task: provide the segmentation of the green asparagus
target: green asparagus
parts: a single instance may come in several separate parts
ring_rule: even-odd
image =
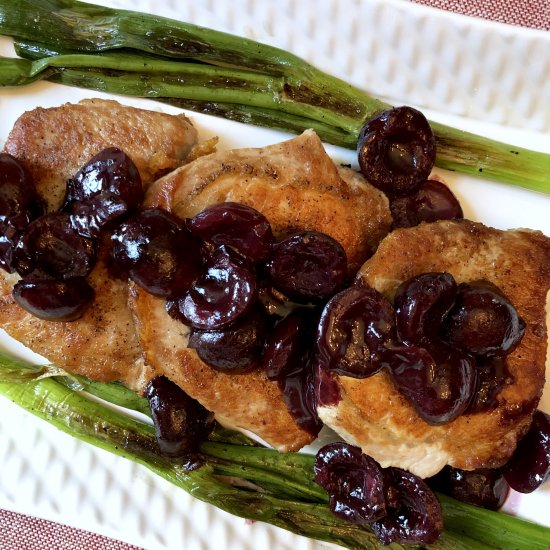
[[[119,94],[153,98],[185,108],[244,122],[295,132],[314,127],[324,141],[354,149],[364,122],[389,106],[357,88],[317,69],[303,60],[285,51],[236,36],[148,14],[100,7],[72,0],[0,0],[0,34],[15,37],[19,54],[34,62],[25,65],[18,59],[4,59],[0,65],[0,86],[23,85],[38,79]],[[511,146],[438,124],[433,123],[438,150],[436,164],[442,168],[513,184],[550,194],[550,155]]]
[[[294,453],[282,454],[270,449],[256,446],[241,435],[219,428],[200,447],[201,467],[189,470],[180,461],[161,455],[150,422],[132,417],[122,410],[109,405],[126,405],[132,410],[147,413],[146,400],[119,384],[98,383],[51,366],[36,367],[0,352],[0,393],[21,407],[75,437],[138,463],[197,497],[235,515],[267,522],[299,534],[339,544],[351,548],[381,549],[380,543],[368,528],[347,523],[331,514],[327,506],[328,495],[313,482],[313,455]],[[469,506],[441,496],[446,526],[445,534],[430,549],[545,549],[550,536],[550,529],[504,515]],[[87,398],[89,392],[103,401]],[[393,544],[391,548],[400,549],[403,545]]]

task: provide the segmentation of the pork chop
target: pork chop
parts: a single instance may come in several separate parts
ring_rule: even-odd
[[[386,197],[349,169],[339,170],[326,153],[315,132],[309,131],[298,137],[269,147],[222,152],[200,158],[156,182],[148,189],[146,205],[164,207],[182,218],[193,216],[208,206],[226,201],[244,203],[262,212],[271,223],[275,236],[280,237],[297,230],[315,230],[327,233],[340,242],[345,249],[352,265],[358,266],[371,254],[391,226],[391,218]],[[312,440],[312,436],[297,425],[287,409],[277,383],[268,380],[263,370],[240,374],[227,374],[212,369],[200,360],[195,350],[187,347],[188,329],[167,314],[164,301],[147,293],[138,287],[132,287],[130,302],[136,316],[136,326],[147,363],[166,375],[215,414],[222,423],[250,431],[281,451],[297,450]]]
[[[17,158],[30,172],[49,211],[56,210],[62,203],[65,194],[66,182],[87,160],[106,147],[117,146],[124,150],[138,167],[144,186],[148,186],[155,178],[182,165],[197,139],[196,130],[184,115],[175,116],[124,106],[116,102],[94,99],[47,109],[40,108],[24,113],[16,122],[5,145],[5,151]],[[143,387],[145,373],[142,357],[131,314],[127,306],[127,284],[109,276],[102,256],[87,280],[96,291],[95,301],[79,320],[68,322],[53,322],[41,320],[20,308],[13,300],[11,292],[19,277],[0,270],[0,325],[7,333],[60,367],[101,381],[120,380],[133,388]]]
[[[58,107],[38,108],[24,113],[17,119],[4,146],[4,151],[18,159],[32,174],[37,190],[46,202],[48,212],[56,210],[63,204],[67,179],[71,177],[92,157],[105,148],[115,146],[121,148],[135,163],[146,186],[160,177],[180,166],[186,158],[197,141],[197,132],[185,115],[176,116],[148,110],[125,106],[113,100],[90,99],[74,104],[65,104]]]
[[[540,233],[527,230],[499,231],[469,220],[437,222],[394,231],[383,240],[374,256],[363,265],[358,276],[391,300],[400,282],[425,272],[450,272],[458,283],[485,279],[496,285],[511,301],[527,325],[521,343],[507,356],[507,367],[513,381],[499,392],[495,408],[475,413],[464,414],[448,424],[435,426],[424,422],[395,387],[387,373],[383,371],[369,378],[358,379],[342,376],[335,377],[341,393],[341,399],[337,405],[319,407],[318,412],[323,422],[348,441],[359,446],[383,465],[401,467],[423,477],[435,474],[446,464],[467,470],[498,467],[505,463],[515,449],[517,441],[527,430],[543,390],[548,343],[546,303],[550,287],[550,239]]]
[[[387,199],[383,193],[367,183],[362,176],[349,168],[337,167],[325,151],[320,140],[312,129],[295,138],[268,147],[237,149],[204,156],[154,183],[149,190],[146,203],[151,206],[161,206],[184,218],[193,216],[208,206],[227,201],[246,204],[262,212],[270,222],[276,237],[280,238],[298,230],[316,230],[324,232],[336,239],[345,248],[351,269],[356,270],[376,249],[380,241],[388,232],[392,222]]]

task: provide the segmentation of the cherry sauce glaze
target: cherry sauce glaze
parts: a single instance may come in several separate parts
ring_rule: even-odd
[[[447,466],[433,477],[427,479],[426,483],[434,490],[452,497],[463,502],[492,510],[498,510],[503,504],[509,492],[510,487],[500,469],[481,469],[470,471]]]
[[[343,443],[333,443],[323,447],[318,451],[314,467],[315,481],[329,493],[329,507],[334,514],[353,523],[362,525],[369,524],[378,538],[383,544],[400,543],[418,543],[431,544],[439,538],[443,528],[443,517],[440,503],[424,481],[417,476],[398,468],[383,468],[373,459],[363,454],[360,448]]]
[[[194,456],[200,443],[206,438],[214,426],[214,416],[195,400],[190,397],[174,383],[164,376],[157,376],[149,382],[145,391],[145,396],[148,400],[150,406],[158,444],[162,452],[168,456],[175,457],[188,457],[191,464],[195,462]]]
[[[14,249],[18,241],[30,222],[40,216],[43,212],[43,205],[36,191],[31,177],[27,170],[13,157],[6,153],[0,153],[0,266],[8,272],[13,272],[12,262]]]
[[[0,155],[0,265],[9,272],[15,271],[23,278],[14,286],[13,297],[20,306],[35,316],[50,321],[72,321],[80,318],[93,301],[95,292],[86,279],[97,261],[99,242],[105,233],[112,229],[114,223],[138,208],[144,198],[140,175],[132,160],[121,149],[109,148],[100,152],[81,168],[74,178],[68,180],[65,201],[60,211],[44,213],[41,200],[38,196],[30,175],[16,159],[4,153]]]
[[[68,183],[62,211],[45,214],[28,172],[15,158],[0,153],[0,267],[23,276],[12,291],[15,301],[32,314],[47,320],[68,321],[79,318],[94,299],[94,291],[86,279],[97,261],[99,240],[110,241],[109,264],[111,275],[130,280],[154,295],[165,298],[168,314],[191,327],[189,345],[210,367],[226,373],[241,373],[264,367],[267,378],[279,385],[288,408],[301,427],[315,436],[322,427],[315,408],[337,404],[341,396],[335,375],[364,378],[384,370],[422,418],[433,425],[451,421],[461,414],[478,412],[494,406],[499,391],[510,381],[505,357],[519,342],[526,327],[509,300],[487,280],[457,284],[449,273],[423,273],[401,284],[392,302],[360,280],[346,286],[349,275],[346,254],[340,244],[326,234],[305,230],[276,241],[267,218],[246,204],[226,203],[215,205],[184,221],[160,208],[140,208],[143,194],[139,171],[122,150],[111,147],[94,156]],[[314,479],[329,492],[332,512],[350,522],[369,524],[382,543],[434,543],[442,529],[441,507],[424,481],[399,468],[384,468],[356,447],[337,442],[318,451]],[[359,164],[365,177],[388,195],[395,228],[462,216],[461,206],[443,183],[428,179],[435,157],[435,139],[424,115],[407,106],[385,111],[365,124],[358,143]],[[550,476],[550,430],[548,416],[537,411],[533,424],[510,463],[501,471],[464,472],[447,468],[432,484],[440,490],[482,506],[498,508],[509,485],[527,493]],[[179,457],[194,453],[213,425],[212,415],[164,376],[153,379],[146,389],[161,451]]]

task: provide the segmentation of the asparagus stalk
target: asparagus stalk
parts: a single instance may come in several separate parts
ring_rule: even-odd
[[[536,547],[548,547],[550,543],[550,529],[530,522],[517,523],[512,531],[510,529],[509,516],[501,513],[495,513],[485,509],[463,503],[444,495],[438,494],[442,506],[445,526],[458,532],[462,532],[475,539],[490,544],[505,545],[510,548],[518,548],[528,547],[532,544]],[[463,517],[468,514],[474,514],[477,522],[467,525],[463,522]],[[527,528],[528,532],[522,532],[524,527]],[[500,533],[495,540],[496,532]]]
[[[298,57],[286,51],[237,36],[149,14],[101,7],[75,0],[1,0],[0,5],[0,33],[14,38],[38,42],[53,49],[96,53],[127,48],[181,60],[193,60],[217,66],[243,68],[267,75],[285,77],[290,93],[301,99],[311,97],[311,104],[328,107],[346,116],[367,115],[374,108],[379,111],[382,103],[341,80],[322,72]]]
[[[285,83],[282,78],[263,75],[250,71],[222,68],[186,62],[176,62],[164,59],[142,57],[127,53],[107,54],[98,55],[72,54],[38,59],[33,61],[11,58],[0,59],[0,86],[26,85],[40,79],[47,79],[53,82],[111,93],[151,98],[171,103],[180,107],[195,109],[195,105],[208,106],[203,112],[214,113],[213,106],[230,106],[230,113],[226,108],[225,117],[245,121],[237,112],[246,113],[247,121],[283,130],[299,132],[312,127],[322,139],[342,146],[355,147],[357,139],[353,129],[355,124],[353,120],[322,107],[298,103],[285,96]],[[218,107],[216,114],[221,114],[222,107]]]
[[[115,75],[105,68],[86,75],[88,66],[64,67],[43,76],[57,82],[111,92],[150,97],[163,101],[174,101],[186,107],[234,119],[297,132],[312,127],[328,142],[354,149],[363,123],[389,106],[365,92],[319,70],[290,53],[246,39],[147,14],[100,7],[71,0],[0,0],[0,33],[25,41],[38,41],[38,46],[20,44],[20,52],[33,57],[46,53],[85,52],[100,54],[111,50],[128,49],[154,55],[177,60],[182,63],[201,62],[205,72],[217,70],[221,67],[241,71],[257,73],[259,79],[273,79],[274,86],[260,86],[252,92],[220,81],[200,92],[195,86],[182,83],[170,73],[158,72],[156,77],[123,71]],[[550,194],[550,155],[526,150],[483,138],[438,124],[434,124],[438,150],[436,164],[444,168],[513,184]],[[14,79],[12,68],[2,80],[8,83]],[[51,61],[44,61],[51,72]],[[221,92],[219,86],[230,89]]]
[[[143,409],[142,398],[121,385],[92,382],[80,376],[70,375],[54,367],[35,367],[0,353],[0,393],[20,406],[77,438],[137,462],[200,499],[240,516],[265,521],[303,535],[333,542],[352,548],[380,548],[380,544],[367,528],[348,524],[333,516],[326,505],[328,497],[312,480],[313,456],[294,453],[282,454],[270,449],[247,446],[235,441],[230,444],[211,441],[203,443],[200,450],[204,465],[196,470],[188,470],[179,462],[161,455],[154,439],[154,430],[150,425],[96,400],[90,400],[79,390],[84,389],[115,404],[126,403],[135,410]],[[550,530],[518,519],[468,506],[447,498],[442,498],[447,531],[432,548],[442,549],[523,548],[527,549],[546,548]],[[402,545],[391,545],[398,550]]]
[[[252,448],[235,446],[226,449],[232,460],[217,459],[211,460],[207,451],[202,454],[205,464],[189,471],[181,462],[163,456],[157,446],[152,426],[129,417],[119,411],[87,398],[82,393],[69,388],[51,376],[44,378],[38,371],[34,381],[25,364],[8,358],[8,369],[0,368],[0,393],[18,405],[67,433],[110,452],[137,462],[198,498],[236,515],[270,523],[300,534],[325,540],[353,548],[381,549],[380,544],[369,529],[349,524],[333,516],[326,505],[327,495],[313,495],[312,499],[304,492],[300,500],[280,498],[259,485],[257,492],[250,489],[255,486],[245,481],[267,481],[266,486],[288,495],[285,485],[289,481],[265,474],[260,467],[248,466],[238,469],[230,468],[231,464],[238,464]],[[473,541],[469,547],[470,539],[459,536],[455,545],[452,535],[447,535],[434,548],[488,548]],[[223,481],[219,476],[226,477],[229,472],[231,484]],[[18,362],[23,373],[15,372]],[[219,444],[210,443],[210,451]],[[6,358],[1,356],[0,362],[3,366]],[[397,549],[404,548],[400,545],[392,546]]]

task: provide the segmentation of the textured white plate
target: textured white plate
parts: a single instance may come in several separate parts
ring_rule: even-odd
[[[316,0],[280,0],[276,2],[247,0],[191,2],[135,0],[118,0],[102,4],[148,11],[247,36],[290,50],[323,68],[396,103],[420,106],[431,118],[517,145],[550,152],[550,35],[447,14],[398,0]],[[101,533],[150,549],[312,549],[326,546],[262,524],[249,524],[197,501],[138,466],[78,442],[26,414],[2,398],[0,405],[0,507],[25,512]],[[550,233],[550,197],[452,174],[443,174],[463,204],[466,216],[500,228],[529,227]],[[36,106],[48,106],[92,96],[89,92],[39,83],[25,89],[0,90],[0,148],[18,114]],[[221,146],[260,146],[286,138],[283,134],[191,114],[203,137],[215,134],[221,137]],[[549,526],[550,483],[529,497],[511,496],[506,509]],[[2,333],[0,344],[24,357],[38,359]],[[328,150],[336,160],[355,162],[353,153],[332,147]],[[144,100],[124,100],[128,103],[172,111]],[[11,55],[9,40],[0,40],[0,54]],[[550,391],[546,391],[541,407],[550,413]]]

